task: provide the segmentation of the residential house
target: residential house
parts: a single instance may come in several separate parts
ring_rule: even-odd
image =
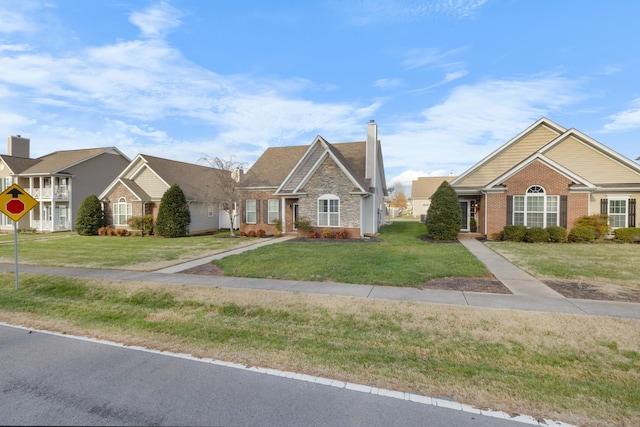
[[[458,194],[463,215],[461,231],[469,231],[471,218],[477,218],[478,232],[492,240],[506,225],[515,224],[543,227],[557,225],[570,229],[578,218],[585,215],[606,214],[612,227],[636,227],[636,201],[640,195],[640,166],[631,160],[617,153],[585,134],[575,129],[567,129],[546,118],[541,118],[505,144],[453,180],[451,184]]]
[[[90,195],[97,194],[129,163],[130,159],[114,147],[93,148],[63,151],[57,151],[38,158],[30,158],[30,140],[17,135],[7,137],[8,146],[6,155],[0,155],[0,190],[3,191],[15,182],[40,203],[18,222],[18,229],[30,228],[40,231],[62,231],[73,230],[78,210],[83,200]],[[13,221],[0,213],[0,229],[8,230],[13,228]]]
[[[448,176],[436,177],[420,177],[416,180],[412,180],[412,190],[411,195],[413,206],[413,218],[420,218],[424,222],[425,217],[430,206],[432,196],[442,183],[444,181],[451,182],[455,177],[453,174]]]
[[[276,232],[276,224],[280,224],[283,233],[295,233],[297,221],[307,219],[319,235],[324,228],[332,231],[345,230],[351,238],[375,235],[383,222],[385,214],[384,198],[387,194],[381,145],[377,137],[377,124],[372,120],[368,124],[366,142],[330,143],[318,135],[310,145],[301,146],[272,147],[267,149],[240,181],[241,197],[241,219],[240,230],[246,232],[263,230],[268,235]]]
[[[99,195],[108,224],[118,228],[129,228],[128,221],[133,216],[151,215],[156,219],[162,197],[172,184],[179,185],[187,200],[191,216],[190,235],[209,232],[224,228],[230,228],[230,219],[221,202],[218,188],[215,184],[221,173],[232,173],[205,166],[165,159],[139,153]]]

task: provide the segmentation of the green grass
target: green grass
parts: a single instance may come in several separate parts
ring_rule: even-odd
[[[44,235],[18,235],[18,249],[19,263],[53,266],[87,267],[92,268],[120,268],[143,269],[147,266],[152,269],[177,263],[181,261],[205,256],[251,243],[256,239],[244,238],[217,238],[210,235],[170,239],[149,237],[81,236],[74,233],[53,233]],[[13,262],[14,256],[13,234],[10,241],[5,235],[0,242],[0,262]]]
[[[0,319],[16,319],[84,333],[100,337],[116,336],[129,343],[188,352],[205,357],[223,358],[401,390],[410,390],[429,395],[446,395],[476,405],[491,404],[503,409],[557,417],[567,420],[632,425],[640,421],[640,395],[637,388],[640,380],[640,334],[637,322],[627,320],[564,315],[465,309],[403,302],[387,302],[335,297],[283,296],[276,293],[203,288],[199,290],[177,286],[149,287],[138,284],[105,284],[85,280],[25,274],[19,292],[13,289],[13,275],[0,274]]]
[[[436,278],[456,276],[475,277],[489,274],[484,265],[459,243],[428,243],[418,238],[425,233],[424,225],[418,222],[395,222],[382,228],[378,236],[379,242],[342,242],[338,240],[329,240],[289,241],[271,245],[237,255],[227,257],[214,263],[230,276],[311,281],[326,281],[361,284],[418,287],[423,282]]]
[[[551,278],[570,279],[582,281],[597,281],[624,284],[640,288],[640,245],[636,244],[593,243],[539,244],[505,242],[488,242],[488,246],[515,264],[540,278]]]

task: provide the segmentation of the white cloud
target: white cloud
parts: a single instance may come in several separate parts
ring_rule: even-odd
[[[379,79],[374,82],[374,86],[380,88],[384,90],[389,90],[398,88],[402,86],[403,85],[403,81],[401,79],[397,78],[382,78],[384,79]]]
[[[566,108],[580,99],[578,83],[561,77],[549,76],[534,78],[530,80],[495,80],[457,87],[443,102],[423,111],[420,117],[394,123],[386,130],[383,145],[385,156],[385,167],[389,169],[429,171],[444,171],[458,175],[541,117]]]
[[[640,98],[633,101],[628,109],[615,114],[609,117],[610,121],[604,126],[604,130],[608,132],[635,129],[640,129]]]
[[[183,16],[181,11],[173,7],[168,2],[161,2],[140,12],[133,12],[130,17],[130,22],[140,28],[142,36],[153,38],[164,37],[170,31],[182,25],[180,19]]]

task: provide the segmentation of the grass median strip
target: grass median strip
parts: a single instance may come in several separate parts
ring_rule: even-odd
[[[406,302],[381,301],[332,296],[135,283],[105,282],[36,275],[22,275],[20,291],[14,290],[12,274],[1,274],[0,279],[0,320],[7,322],[77,334],[254,365],[294,371],[397,390],[406,390],[433,396],[447,396],[472,405],[560,420],[585,425],[638,425],[640,421],[640,397],[636,391],[640,379],[640,330],[638,321],[622,319],[452,307]]]

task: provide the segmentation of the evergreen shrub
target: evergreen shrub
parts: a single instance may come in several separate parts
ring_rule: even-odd
[[[455,240],[461,227],[462,215],[459,199],[453,188],[447,181],[443,181],[432,197],[430,206],[427,212],[425,223],[427,235],[435,240]]]
[[[191,218],[189,208],[184,194],[179,185],[173,184],[162,196],[156,222],[156,231],[159,236],[171,238],[184,237],[188,234],[189,226],[191,222]]]
[[[98,230],[106,225],[104,214],[99,199],[94,195],[90,195],[84,199],[79,208],[75,228],[78,234],[87,236],[92,235],[98,235]]]
[[[567,241],[568,234],[567,230],[563,227],[559,226],[550,226],[546,228],[549,235],[549,242],[555,242],[562,243]]]
[[[520,242],[524,241],[527,230],[526,226],[522,225],[506,225],[503,230],[503,240],[506,241]]]
[[[527,229],[525,234],[524,241],[531,243],[545,243],[549,241],[549,234],[547,230],[541,227],[532,227]]]
[[[568,238],[570,242],[578,243],[583,242],[590,242],[596,238],[596,232],[594,228],[590,226],[574,226],[570,231]]]

